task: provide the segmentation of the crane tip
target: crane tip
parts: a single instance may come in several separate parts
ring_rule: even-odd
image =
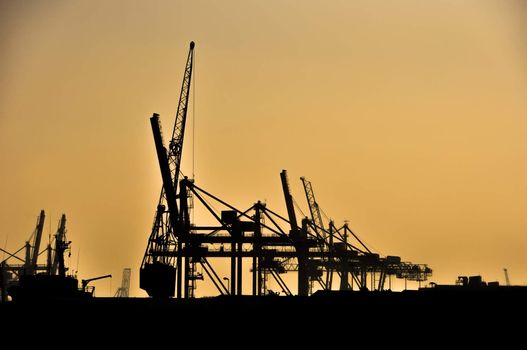
[[[193,49],[195,45],[194,41],[191,41],[190,44],[190,49]]]

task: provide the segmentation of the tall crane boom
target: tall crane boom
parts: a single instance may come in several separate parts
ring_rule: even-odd
[[[290,190],[287,178],[287,171],[283,169],[280,174],[285,201],[292,232],[296,232],[298,230],[298,226],[296,216],[294,209],[293,200]]]
[[[157,113],[150,119],[163,182],[161,193],[157,207],[154,222],[140,270],[140,287],[146,291],[150,296],[159,297],[168,297],[174,295],[174,287],[176,282],[175,275],[177,271],[177,284],[181,285],[182,252],[183,244],[181,234],[181,228],[185,226],[183,221],[188,219],[186,215],[181,215],[179,206],[186,203],[186,192],[178,194],[178,186],[180,178],[181,164],[188,104],[190,93],[195,42],[191,42],[186,64],[184,74],[172,136],[168,145],[168,149],[164,147],[162,139],[160,122]],[[178,286],[178,298],[181,290]],[[165,203],[169,206],[167,212]]]
[[[65,242],[66,228],[66,215],[62,214],[58,229],[55,238],[55,253],[52,264],[50,273],[53,275],[56,275],[58,271],[60,273],[64,268],[64,263],[62,255],[64,250],[68,248],[63,246],[67,243]],[[62,268],[60,266],[62,258]]]
[[[305,177],[300,177],[303,184],[305,192],[309,207],[310,212],[317,235],[321,238],[325,239],[325,235],[323,223],[321,215],[320,209],[316,201],[312,187],[311,182],[305,179]]]
[[[33,271],[36,271],[39,252],[41,240],[44,224],[45,218],[45,214],[44,210],[41,210],[41,212],[37,222],[37,226],[36,229],[33,249],[31,259],[31,267]]]
[[[158,114],[154,113],[150,120],[154,138],[155,145],[162,177],[163,189],[169,209],[169,211],[172,228],[177,227],[178,210],[176,197],[175,186],[168,161],[167,151],[163,144],[161,128]]]
[[[173,171],[174,187],[174,191],[177,192],[177,187],[179,179],[184,138],[187,113],[191,82],[193,63],[194,42],[191,42],[184,74],[175,122],[171,140],[169,144],[168,163]]]
[[[82,286],[82,290],[85,291],[88,284],[93,281],[101,279],[110,278],[113,276],[111,274],[107,274],[107,275],[100,276],[93,278],[87,279],[83,279],[81,282]]]

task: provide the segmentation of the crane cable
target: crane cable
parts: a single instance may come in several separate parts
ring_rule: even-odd
[[[294,197],[292,197],[295,208],[304,216],[302,217],[307,217],[305,213],[302,210],[300,206],[297,202]]]
[[[194,50],[193,55],[193,72],[191,84],[192,84],[192,179],[195,183],[195,128],[196,130],[195,123],[195,99],[196,101],[195,94],[196,68],[196,56]],[[192,222],[195,222],[195,211],[193,207],[191,212],[192,218],[191,217]]]

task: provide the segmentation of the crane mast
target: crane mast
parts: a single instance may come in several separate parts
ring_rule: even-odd
[[[325,239],[325,233],[322,219],[320,209],[315,199],[314,193],[312,187],[311,182],[305,179],[305,177],[300,177],[301,181],[302,181],[308,203],[311,216],[313,221],[314,227],[316,233],[319,238]]]
[[[510,286],[511,285],[508,272],[507,268],[502,269],[504,270],[504,271],[506,286]]]
[[[68,242],[66,242],[66,215],[62,214],[57,232],[55,238],[55,254],[52,263],[50,271],[50,275],[57,275],[57,273],[65,275],[65,269],[64,264],[63,253],[68,247]]]
[[[160,121],[156,113],[151,119],[151,123],[155,145],[162,176],[163,182],[152,229],[140,270],[140,287],[153,297],[168,297],[173,296],[177,273],[177,296],[181,298],[182,270],[182,251],[183,245],[182,238],[184,225],[183,221],[188,219],[188,215],[183,215],[180,210],[181,201],[186,202],[187,193],[178,192],[178,186],[180,178],[181,164],[189,96],[190,92],[193,63],[194,42],[191,42],[184,73],[180,96],[172,135],[167,148],[163,145]]]
[[[45,214],[44,210],[41,210],[41,212],[37,222],[37,228],[36,228],[34,244],[32,253],[31,258],[31,270],[35,273],[37,269],[37,264],[40,246],[43,229],[45,218]]]
[[[24,268],[24,274],[29,275],[36,274],[37,270],[37,264],[41,240],[45,218],[45,213],[42,209],[38,218],[36,226],[34,233],[34,238],[32,246],[27,240],[25,247],[25,252],[26,252]]]
[[[115,297],[121,297],[128,298],[129,296],[130,282],[131,272],[131,268],[124,268],[122,276],[122,280],[121,285],[118,289],[114,296]]]
[[[282,170],[281,174],[280,172],[282,186],[289,220],[291,227],[291,233],[296,233],[298,226],[296,216],[294,209],[293,200],[292,195],[291,195],[287,178],[287,170]]]
[[[324,289],[331,289],[333,272],[333,264],[334,260],[333,253],[333,242],[334,226],[333,222],[329,222],[329,240],[327,241],[327,234],[322,218],[320,207],[316,201],[311,182],[303,177],[301,177],[309,208],[315,232],[319,242],[320,251],[322,252],[322,260],[326,267],[326,277],[325,282],[320,278],[316,279]]]
[[[168,163],[173,172],[174,190],[177,193],[177,186],[179,179],[183,146],[188,105],[188,100],[190,95],[190,91],[193,63],[193,52],[195,44],[191,42],[183,79],[176,117],[171,140],[169,144]]]
[[[293,240],[297,254],[298,270],[298,294],[302,296],[307,296],[309,292],[308,259],[307,235],[305,230],[299,229],[294,208],[293,198],[291,194],[287,177],[287,171],[283,169],[280,174],[282,186],[291,230],[290,232],[290,236]]]

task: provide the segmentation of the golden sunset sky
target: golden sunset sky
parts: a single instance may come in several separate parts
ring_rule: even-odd
[[[15,252],[31,234],[41,208],[47,210],[46,234],[55,232],[61,213],[68,216],[68,238],[73,241],[71,265],[81,279],[112,273],[114,279],[95,282],[98,296],[112,296],[120,282],[123,267],[132,267],[131,296],[147,295],[138,287],[138,271],[151,228],[161,182],[149,121],[152,112],[160,113],[166,138],[173,125],[189,42],[196,41],[195,78],[182,169],[191,176],[193,143],[196,184],[243,209],[260,199],[279,214],[286,215],[279,173],[287,168],[294,198],[308,212],[299,176],[311,180],[320,206],[338,225],[349,219],[350,227],[381,255],[400,255],[403,260],[427,264],[435,271],[432,281],[452,284],[459,275],[482,275],[485,280],[504,283],[503,268],[508,268],[512,284],[527,284],[527,2],[520,0],[485,0],[207,1],[24,1],[4,0],[0,5],[0,246]]]

